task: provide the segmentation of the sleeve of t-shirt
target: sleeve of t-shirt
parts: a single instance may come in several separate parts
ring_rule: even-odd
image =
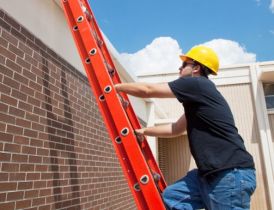
[[[197,79],[193,77],[188,77],[184,78],[182,77],[168,83],[169,86],[171,90],[178,100],[178,101],[182,103],[185,102],[194,102],[199,100],[199,87]]]

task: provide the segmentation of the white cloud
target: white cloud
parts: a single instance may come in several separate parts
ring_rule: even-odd
[[[163,73],[172,72],[176,72],[181,64],[179,57],[182,51],[177,41],[169,37],[160,37],[155,39],[148,45],[144,48],[137,52],[133,54],[124,53],[120,54],[121,61],[125,65],[126,69],[132,72],[136,75],[144,73],[154,73],[159,72]],[[233,64],[240,64],[254,62],[256,61],[256,55],[253,53],[248,53],[245,48],[238,43],[234,41],[221,39],[215,39],[201,44],[208,46],[215,50],[219,57],[220,61],[220,66],[228,65]]]
[[[133,54],[123,53],[120,55],[123,63],[128,70],[135,73],[136,75],[140,73],[153,72],[165,72],[176,71],[181,63],[179,59],[179,55],[182,54],[182,50],[181,50],[177,41],[169,37],[160,37],[155,39],[148,45],[144,48]]]
[[[272,0],[270,6],[271,7],[269,7],[273,14],[274,12],[274,0]]]
[[[222,39],[215,39],[208,42],[202,44],[214,49],[218,55],[220,62],[220,66],[235,64],[241,64],[245,63],[256,62],[256,54],[252,53],[248,53],[245,48],[238,43],[234,41]]]

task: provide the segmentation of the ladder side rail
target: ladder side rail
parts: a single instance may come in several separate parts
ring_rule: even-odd
[[[142,151],[143,149],[148,163],[153,171],[159,174],[161,178],[159,184],[161,191],[163,191],[166,186],[166,181],[165,183],[164,177],[160,169],[159,168],[157,163],[152,153],[146,138],[144,136],[144,140],[141,144]],[[102,41],[103,41],[103,37],[99,28],[97,22],[93,13],[87,1],[88,0],[84,0],[84,6],[87,8],[88,12],[91,16],[91,20],[93,29],[95,32],[97,37]],[[142,128],[137,117],[132,107],[131,103],[129,103],[128,108],[127,106],[126,112],[134,129]],[[115,66],[112,61],[111,57],[108,51],[104,42],[103,43],[102,47],[101,45],[102,52],[107,60],[107,61],[115,71],[114,80],[113,78],[114,83],[121,83],[119,76],[116,71]],[[125,100],[129,102],[129,98],[126,94],[120,93],[124,99]]]
[[[136,138],[132,129],[129,128],[129,132],[126,138],[124,135],[123,144],[125,144],[125,148],[127,152],[137,154],[139,153],[139,156],[132,158],[129,156],[131,162],[139,165],[139,167],[134,168],[136,174],[140,177],[143,173],[143,170],[147,172],[146,176],[150,179],[150,183],[146,183],[145,185],[141,185],[142,191],[145,193],[147,189],[151,189],[147,192],[151,193],[148,199],[149,205],[157,207],[151,204],[155,202],[159,202],[159,196],[153,196],[153,187],[155,188],[153,181],[152,183],[153,178],[149,172],[149,168],[145,165],[139,164],[145,161],[141,159],[143,158],[141,154],[140,148],[138,147],[137,141],[131,141]],[[102,82],[103,84],[100,83],[102,90],[106,87],[110,87],[114,90],[108,93],[109,102],[106,96],[106,100],[109,104],[108,108],[110,109],[112,108],[111,114],[114,114],[113,119],[120,119],[119,123],[117,123],[117,128],[122,131],[124,124],[131,126],[126,117],[123,122],[121,115],[125,115],[123,108],[121,113],[121,106],[120,102],[117,97],[117,93],[110,82],[109,74],[107,74],[107,70],[100,73],[95,71],[98,80]],[[82,38],[85,42],[86,52],[92,47],[96,46],[96,40],[92,39],[87,40],[90,35],[90,31],[87,30],[88,27],[83,27]],[[95,55],[90,59],[94,59],[92,63],[94,69],[100,69],[105,68],[105,64],[102,62],[103,58],[98,51],[97,56]],[[78,14],[81,14],[81,8],[79,8]],[[83,24],[83,23],[79,25],[79,29]],[[112,102],[116,99],[116,103]],[[135,142],[137,145],[131,144]],[[73,11],[77,10],[75,7]],[[92,45],[89,44],[93,41]]]

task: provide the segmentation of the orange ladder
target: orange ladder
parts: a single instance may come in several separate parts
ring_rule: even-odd
[[[136,203],[138,209],[163,210],[165,206],[162,200],[161,194],[165,188],[166,184],[162,174],[155,160],[145,137],[141,139],[136,137],[134,130],[140,128],[140,124],[137,118],[126,94],[116,92],[114,85],[121,82],[105,43],[92,11],[87,0],[62,0],[62,4],[68,24],[70,28],[76,45],[82,61],[91,87],[106,125],[124,173]]]

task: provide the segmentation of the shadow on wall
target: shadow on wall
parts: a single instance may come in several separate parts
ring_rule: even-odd
[[[46,96],[45,100],[46,102],[45,107],[46,105],[47,131],[49,136],[50,158],[50,168],[53,173],[53,189],[55,204],[56,209],[67,207],[73,204],[76,209],[80,209],[80,197],[79,190],[80,192],[78,173],[77,168],[75,146],[73,130],[73,124],[71,110],[67,92],[66,79],[65,71],[62,68],[61,75],[61,93],[64,99],[64,116],[62,120],[53,113],[53,109],[52,100],[53,94],[51,94],[50,85],[50,70],[48,65],[48,61],[43,57],[47,57],[42,53],[42,63],[44,64],[42,68],[43,72],[43,90]],[[64,164],[68,167],[67,171],[60,170],[60,161],[67,161],[69,162]],[[55,128],[60,128],[66,131],[62,137],[62,133],[57,136]],[[71,194],[70,198],[64,197],[64,191]],[[68,180],[68,183],[67,183],[63,180]],[[68,156],[64,159],[64,155]],[[67,175],[70,177],[63,177]],[[71,189],[67,189],[68,186]]]
[[[191,153],[190,153],[188,140],[186,135],[184,135],[174,138],[159,138],[158,141],[159,162],[159,166],[161,170],[168,185],[172,184],[173,183],[184,176],[185,176],[192,166],[191,165]]]

